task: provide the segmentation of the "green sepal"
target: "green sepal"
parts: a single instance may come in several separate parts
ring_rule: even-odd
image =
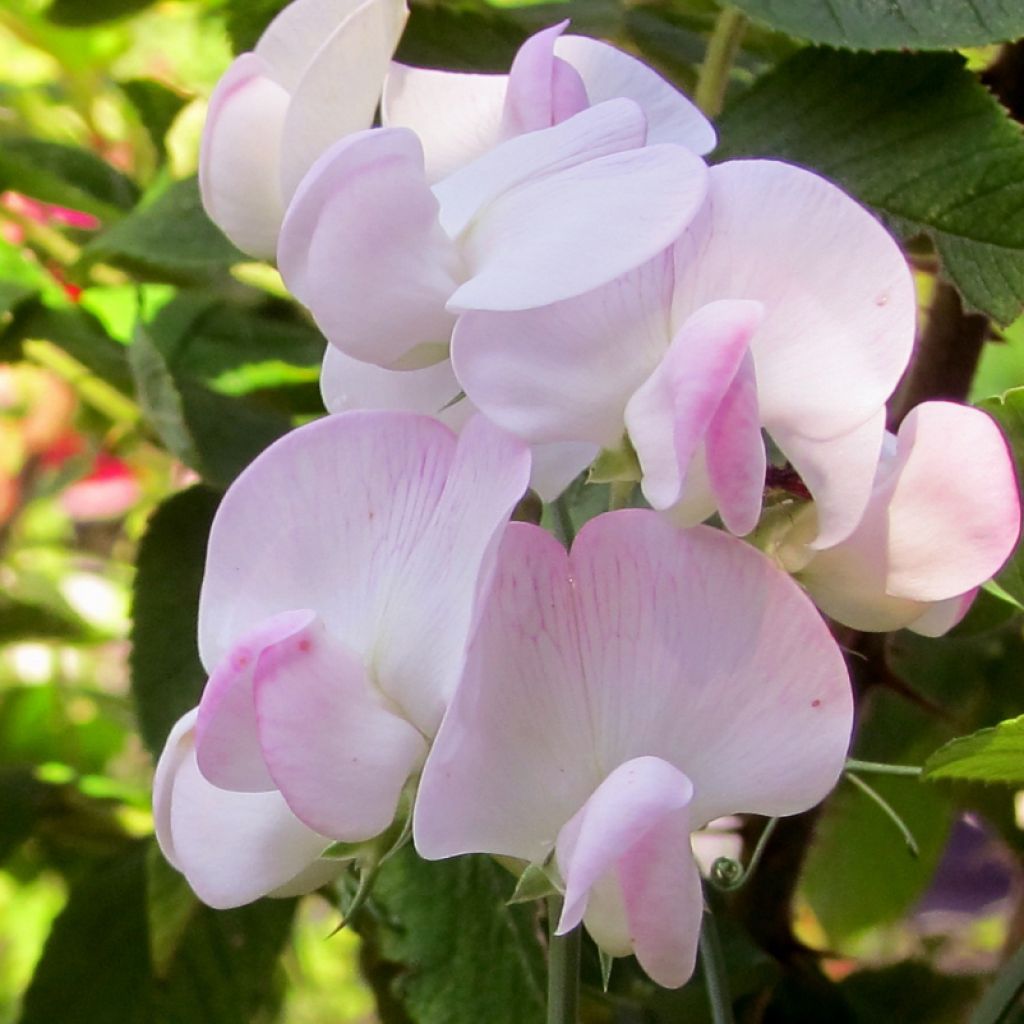
[[[620,447],[613,449],[603,449],[596,458],[588,473],[587,482],[592,484],[611,483],[623,481],[636,483],[642,479],[642,470],[636,453],[628,437],[624,436]]]

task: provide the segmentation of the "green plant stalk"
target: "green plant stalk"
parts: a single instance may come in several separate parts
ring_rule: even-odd
[[[579,1024],[579,984],[581,941],[581,929],[579,925],[566,935],[557,936],[555,932],[562,909],[562,898],[550,897],[547,902],[549,930],[547,1024]]]
[[[732,67],[747,24],[746,16],[729,5],[721,10],[715,24],[699,74],[693,100],[705,115],[713,119],[721,113]]]
[[[917,777],[921,775],[923,770],[920,766],[890,764],[877,762],[859,760],[850,758],[845,763],[845,770],[873,774],[884,774],[911,777]]]
[[[917,842],[910,829],[902,819],[896,810],[874,789],[852,772],[846,771],[845,776],[850,782],[876,804],[883,813],[892,821],[904,840],[911,855],[916,858],[920,857],[920,852]]]
[[[1024,946],[1018,948],[1000,969],[993,982],[981,998],[970,1019],[970,1024],[1004,1024],[1009,1018],[1009,1014],[1018,1003],[1024,990]]]
[[[713,1024],[735,1024],[731,1000],[728,989],[727,976],[716,922],[710,909],[705,909],[703,917],[699,945],[702,968]]]

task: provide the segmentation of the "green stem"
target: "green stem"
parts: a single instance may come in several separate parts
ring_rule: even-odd
[[[703,973],[713,1024],[735,1024],[731,999],[729,995],[726,971],[717,926],[712,912],[706,908],[703,917],[699,946]]]
[[[916,777],[922,775],[922,768],[918,766],[889,764],[869,761],[863,761],[851,758],[846,761],[845,766],[846,770],[874,774],[883,774],[912,777]]]
[[[768,820],[758,839],[751,857],[746,867],[741,869],[739,875],[731,880],[715,881],[712,875],[711,883],[722,892],[733,892],[743,887],[747,882],[756,869],[769,840],[779,821],[779,817],[773,817]],[[726,858],[722,858],[727,864],[731,866],[737,863]],[[716,867],[720,861],[715,861]]]
[[[549,925],[548,992],[547,1024],[578,1024],[580,955],[581,951],[581,930],[579,925],[566,935],[559,936],[555,934],[562,907],[561,897],[550,897],[547,902]]]
[[[722,109],[731,71],[747,22],[746,16],[733,7],[726,6],[720,12],[713,30],[699,75],[694,95],[694,100],[699,109],[710,118],[716,118]]]
[[[970,1019],[970,1024],[1004,1024],[1024,993],[1024,946],[1021,946],[1005,963],[990,986],[981,998]]]

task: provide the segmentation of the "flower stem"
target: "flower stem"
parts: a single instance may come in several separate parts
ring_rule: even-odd
[[[846,771],[853,771],[871,774],[884,774],[912,777],[921,776],[922,768],[918,766],[890,764],[877,762],[863,761],[851,758],[846,761],[845,767]]]
[[[746,16],[732,6],[725,6],[718,15],[698,78],[693,101],[708,118],[715,118],[721,112],[732,66],[747,24]]]
[[[712,911],[706,908],[703,917],[699,946],[702,968],[713,1024],[735,1024],[724,961],[717,926]]]
[[[579,978],[581,943],[581,930],[579,925],[567,934],[560,936],[555,934],[562,907],[561,897],[551,897],[547,900],[549,927],[548,985],[547,1024],[578,1024]]]
[[[852,772],[846,770],[845,777],[866,796],[875,803],[882,812],[889,818],[900,833],[911,855],[915,858],[919,858],[920,854],[919,848],[913,833],[894,808],[874,789]]]

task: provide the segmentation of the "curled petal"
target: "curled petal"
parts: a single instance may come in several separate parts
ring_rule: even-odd
[[[554,52],[568,63],[580,74],[591,104],[598,104],[614,97],[627,97],[639,104],[645,115],[648,126],[648,144],[667,142],[683,145],[700,156],[710,152],[716,144],[716,135],[713,127],[696,106],[668,82],[641,61],[603,42],[585,36],[563,35],[555,41]]]

